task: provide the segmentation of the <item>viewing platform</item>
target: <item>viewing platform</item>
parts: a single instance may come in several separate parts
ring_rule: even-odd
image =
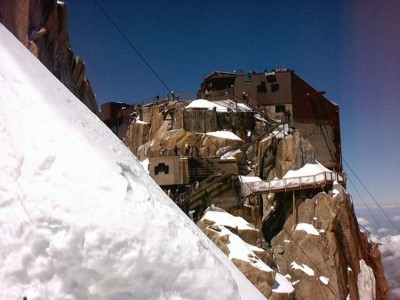
[[[242,196],[266,194],[273,193],[293,191],[297,190],[314,189],[319,188],[323,189],[327,186],[331,186],[336,182],[345,185],[347,177],[345,173],[338,172],[334,172],[322,166],[322,165],[318,163],[316,164],[308,164],[296,171],[290,171],[281,179],[276,178],[270,181],[264,181],[257,177],[252,177],[240,176],[242,192]]]

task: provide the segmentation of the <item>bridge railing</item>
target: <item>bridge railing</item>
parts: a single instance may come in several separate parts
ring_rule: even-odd
[[[269,181],[261,181],[251,182],[247,184],[252,185],[252,189],[253,193],[272,192],[280,190],[293,189],[301,189],[308,188],[314,186],[322,186],[328,183],[333,183],[335,180],[339,183],[345,183],[346,179],[346,173],[327,172],[323,172],[318,174],[291,178],[276,179]]]

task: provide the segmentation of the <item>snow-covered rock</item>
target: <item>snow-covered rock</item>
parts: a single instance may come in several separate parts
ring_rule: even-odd
[[[359,293],[360,300],[372,300],[376,299],[376,290],[375,292],[376,286],[375,279],[373,271],[365,262],[362,258],[359,263],[360,263],[360,273],[358,274],[358,278],[357,282]]]
[[[73,93],[93,112],[98,113],[98,107],[95,96],[90,83],[86,75],[86,69],[84,60],[78,56],[74,56],[73,50],[69,39],[68,26],[67,6],[62,1],[50,0],[42,0],[40,1],[1,1],[0,6],[0,22],[12,32],[19,40],[22,43],[54,74],[58,77],[63,84]]]
[[[0,50],[2,61],[0,68],[0,258],[0,299],[21,299],[26,295],[29,300],[40,299],[263,299],[262,295],[173,203],[147,174],[140,163],[112,132],[73,95],[0,24]]]
[[[229,258],[246,277],[269,299],[290,299],[294,298],[294,288],[288,279],[282,275],[276,272],[269,266],[259,257],[267,256],[264,249],[257,247],[245,240],[248,236],[242,236],[243,231],[259,234],[258,230],[254,228],[241,217],[236,217],[219,208],[213,208],[207,210],[205,214],[197,224],[203,231]]]

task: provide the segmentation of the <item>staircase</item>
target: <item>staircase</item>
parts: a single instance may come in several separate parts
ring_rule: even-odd
[[[246,101],[242,98],[235,95],[233,95],[233,98],[237,101],[245,105],[254,112],[257,113],[267,121],[268,124],[272,126],[278,125],[282,122],[279,122],[271,118],[267,115],[261,110],[259,108],[255,107],[248,102]],[[253,99],[249,98],[249,101]]]
[[[232,189],[231,180],[238,181],[238,177],[236,172],[227,172],[220,169],[211,159],[192,157],[192,159],[201,164],[202,168],[197,168],[189,172],[192,181],[195,179],[204,178],[199,184],[197,189],[190,190],[180,195],[180,199],[177,203],[183,211],[187,213],[192,210],[196,210],[200,208],[206,209],[211,204],[209,199],[212,199],[217,197]]]

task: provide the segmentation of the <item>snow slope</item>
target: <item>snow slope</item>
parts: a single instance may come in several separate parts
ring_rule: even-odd
[[[146,173],[138,161],[110,131],[0,24],[0,53],[2,60],[0,69],[0,299],[22,299],[23,295],[30,299],[256,299],[264,298],[229,261],[172,202]]]

